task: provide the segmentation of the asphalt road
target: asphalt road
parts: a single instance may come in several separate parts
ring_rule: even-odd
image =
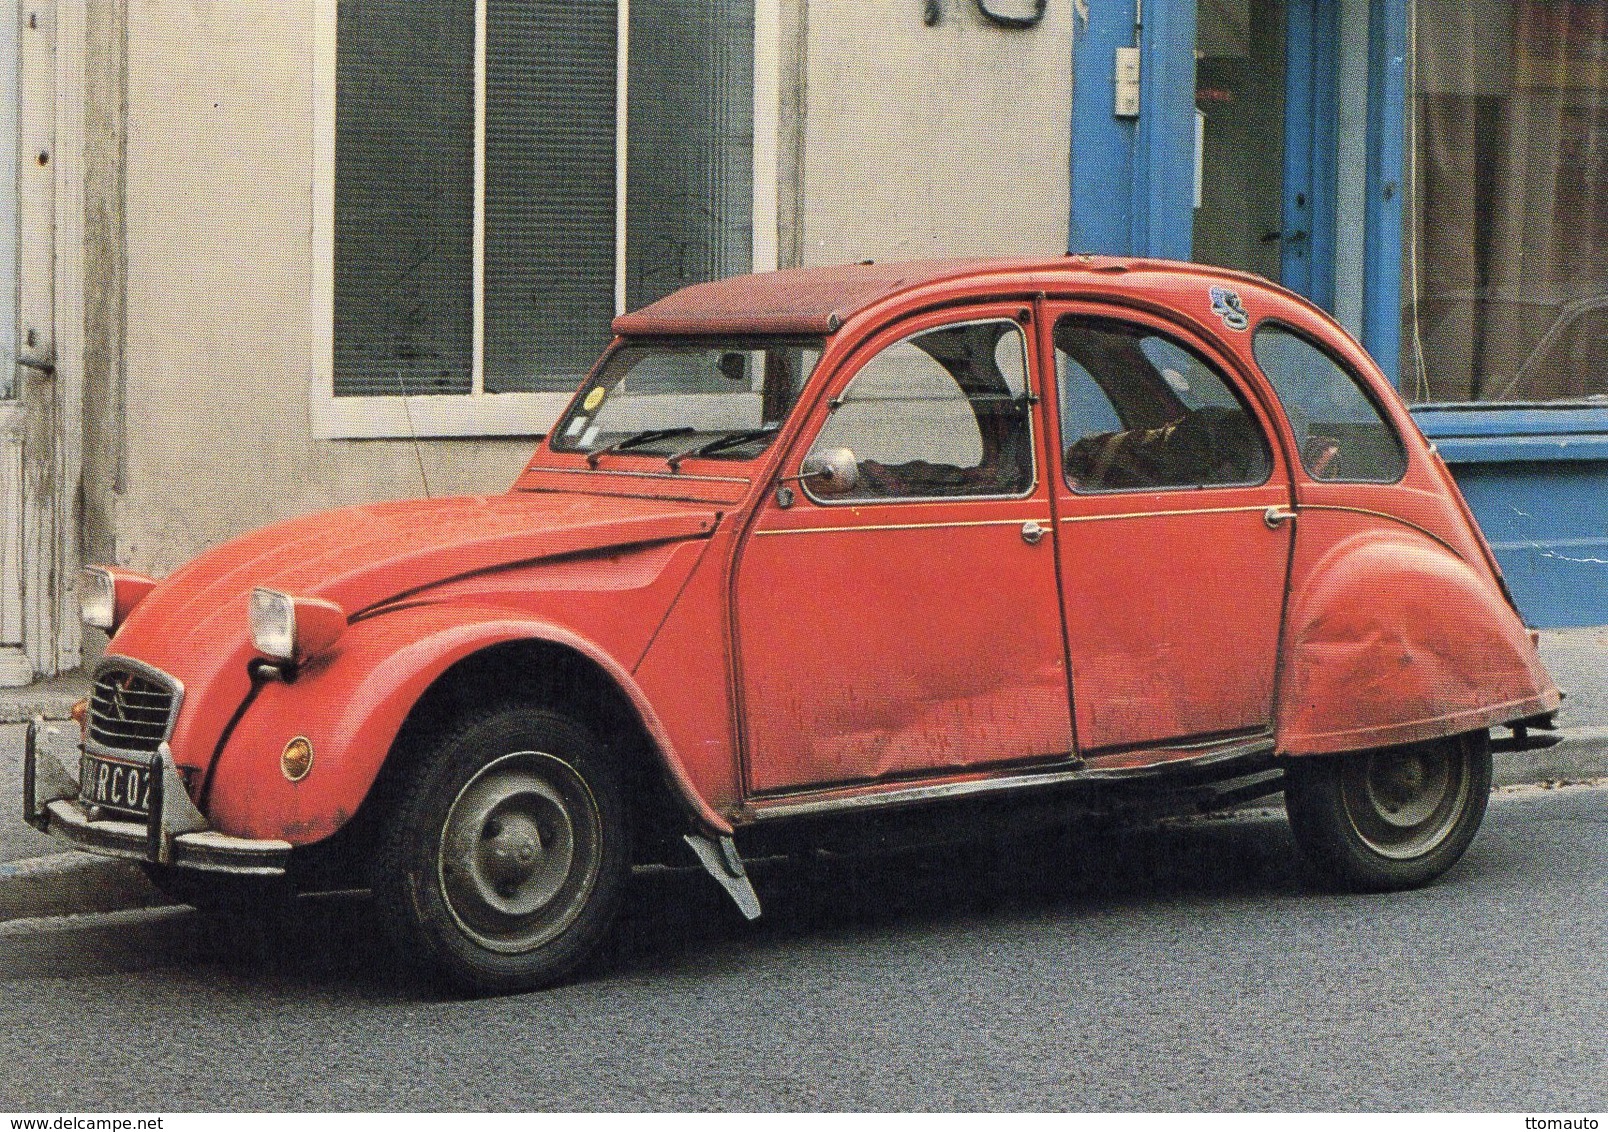
[[[1296,866],[1282,820],[1265,817],[1152,830],[1103,841],[1047,838],[991,851],[772,864],[758,878],[767,918],[744,927],[701,874],[660,872],[638,876],[629,909],[598,968],[583,981],[543,993],[476,1001],[449,1000],[398,982],[371,952],[366,905],[354,896],[305,901],[294,922],[273,931],[177,910],[0,925],[0,1110],[54,1112],[220,1109],[1226,1109],[1603,1111],[1608,1101],[1608,789],[1531,790],[1498,798],[1469,856],[1428,890],[1385,896],[1332,895],[1310,889]]]

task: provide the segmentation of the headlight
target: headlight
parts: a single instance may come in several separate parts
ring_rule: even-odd
[[[257,587],[252,592],[249,604],[249,620],[254,648],[270,658],[296,663],[323,652],[334,644],[346,627],[346,614],[338,605],[321,599],[291,596],[265,587]]]
[[[154,580],[132,572],[103,566],[88,566],[81,571],[79,582],[79,600],[82,620],[86,625],[113,633],[132,610],[155,586]]]
[[[295,659],[296,643],[296,622],[294,601],[290,596],[270,589],[258,587],[253,590],[250,600],[249,619],[254,647],[265,655],[277,659],[289,661]]]
[[[110,632],[115,624],[116,602],[115,583],[111,574],[104,567],[88,566],[81,571],[79,583],[79,596],[81,615],[84,624]]]

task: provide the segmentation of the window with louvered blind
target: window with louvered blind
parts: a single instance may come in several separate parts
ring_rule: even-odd
[[[689,283],[751,270],[753,260],[754,0],[629,0],[627,49],[622,51],[618,0],[334,0],[332,396],[323,407],[352,412],[370,405],[388,421],[379,398],[408,398],[408,430],[428,435],[542,431],[606,344],[617,307],[635,308]],[[470,403],[498,409],[497,427],[478,427]],[[376,425],[342,429],[338,423],[327,435],[395,435]],[[512,418],[503,410],[533,395],[531,414]],[[622,81],[627,113],[623,140],[617,110]]]
[[[474,9],[456,0],[341,0],[338,11],[335,231],[335,392],[341,396],[469,393],[473,294],[471,271],[474,215]]]

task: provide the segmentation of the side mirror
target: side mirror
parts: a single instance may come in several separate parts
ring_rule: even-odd
[[[827,497],[847,496],[859,483],[859,466],[853,451],[845,447],[837,447],[810,453],[803,462],[798,479],[807,483],[815,494]]]

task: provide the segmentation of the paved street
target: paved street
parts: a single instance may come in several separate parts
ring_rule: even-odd
[[[1140,832],[1108,844],[1052,839],[988,855],[953,853],[768,867],[758,879],[768,916],[745,928],[697,874],[640,875],[631,908],[599,970],[585,981],[544,993],[484,1001],[449,1001],[394,982],[372,958],[364,904],[355,897],[305,901],[299,921],[275,933],[179,910],[0,925],[0,1110],[246,1108],[893,1108],[1602,1110],[1608,1106],[1608,789],[1501,794],[1464,864],[1430,890],[1387,896],[1334,896],[1305,888],[1281,820],[1267,817]]]

